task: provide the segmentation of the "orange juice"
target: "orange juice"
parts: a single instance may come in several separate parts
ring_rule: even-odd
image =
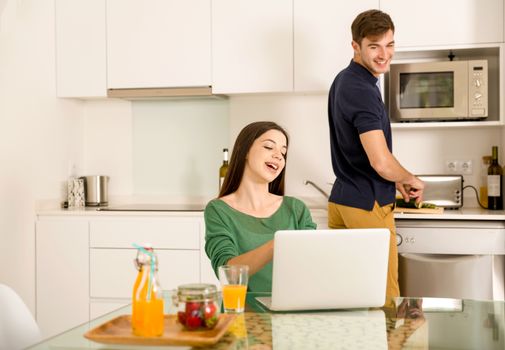
[[[225,311],[232,312],[244,312],[245,300],[247,286],[243,285],[224,285],[222,290],[224,307]]]
[[[132,315],[132,325],[134,334],[140,336],[159,336],[163,334],[164,317],[163,312],[163,300],[159,299],[153,299],[151,300],[138,300],[132,304],[134,310],[135,319]]]
[[[132,309],[132,327],[134,335],[143,336],[160,336],[163,334],[164,320],[164,315],[163,300],[159,295],[160,292],[155,279],[153,278],[149,301],[147,297],[148,291],[148,282],[150,273],[150,269],[143,266],[139,272],[133,288]]]

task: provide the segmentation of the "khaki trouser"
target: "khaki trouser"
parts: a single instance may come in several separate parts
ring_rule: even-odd
[[[387,228],[391,231],[390,241],[386,295],[388,297],[396,297],[400,295],[398,280],[398,258],[396,234],[393,212],[393,204],[380,207],[376,201],[372,211],[368,211],[361,209],[341,205],[330,202],[328,204],[328,226],[333,229],[344,228]]]

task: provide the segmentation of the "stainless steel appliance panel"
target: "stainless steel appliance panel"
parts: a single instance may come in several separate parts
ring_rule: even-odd
[[[92,176],[88,176],[80,177],[84,179],[85,197],[85,206],[104,206],[108,205],[108,190],[109,176],[97,175]]]
[[[463,175],[417,175],[421,180],[425,182],[425,188],[423,192],[423,201],[437,205],[437,206],[452,209],[463,207]]]
[[[396,220],[399,258],[399,274],[400,292],[402,296],[414,296],[477,299],[505,300],[505,221],[438,220]]]
[[[405,253],[399,255],[399,276],[401,295],[412,297],[446,297],[462,299],[492,300],[494,295],[493,290],[493,277],[494,265],[504,265],[504,256],[482,255],[453,255],[431,254],[417,254]]]

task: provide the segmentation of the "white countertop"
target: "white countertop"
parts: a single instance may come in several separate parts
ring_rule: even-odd
[[[47,208],[37,210],[37,216],[87,216],[102,217],[127,216],[203,216],[203,212],[204,204],[192,203],[189,206],[188,203],[175,203],[148,203],[112,205],[108,208],[123,208],[128,210],[122,211],[109,211],[99,210],[95,207],[77,208],[64,209],[60,208]],[[462,208],[457,210],[446,210],[441,214],[413,214],[395,213],[395,218],[400,220],[404,219],[439,220],[483,220],[500,221],[505,220],[505,210],[496,211],[477,208]],[[321,217],[327,215],[327,210],[320,207],[315,208],[310,208],[313,216]],[[135,211],[130,210],[133,208],[140,209]]]
[[[166,217],[175,216],[179,217],[183,216],[192,217],[203,217],[203,210],[199,211],[191,211],[169,210],[165,211],[157,210],[129,211],[107,211],[99,210],[89,207],[87,208],[52,209],[46,209],[37,211],[37,216],[40,217],[54,216],[75,217],[113,217],[136,216],[153,216]]]

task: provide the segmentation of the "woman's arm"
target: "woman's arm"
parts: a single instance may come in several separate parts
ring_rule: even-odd
[[[273,239],[258,247],[248,252],[230,259],[227,264],[233,265],[236,264],[249,265],[249,273],[252,275],[260,270],[268,263],[272,261],[274,248],[274,241]],[[310,212],[303,202],[298,200],[293,208],[293,212],[298,216],[298,229],[316,229],[316,225],[311,218]]]
[[[249,275],[251,276],[263,268],[267,263],[271,262],[273,258],[273,254],[274,240],[271,240],[266,243],[248,252],[235,257],[228,260],[227,265],[249,265]]]

